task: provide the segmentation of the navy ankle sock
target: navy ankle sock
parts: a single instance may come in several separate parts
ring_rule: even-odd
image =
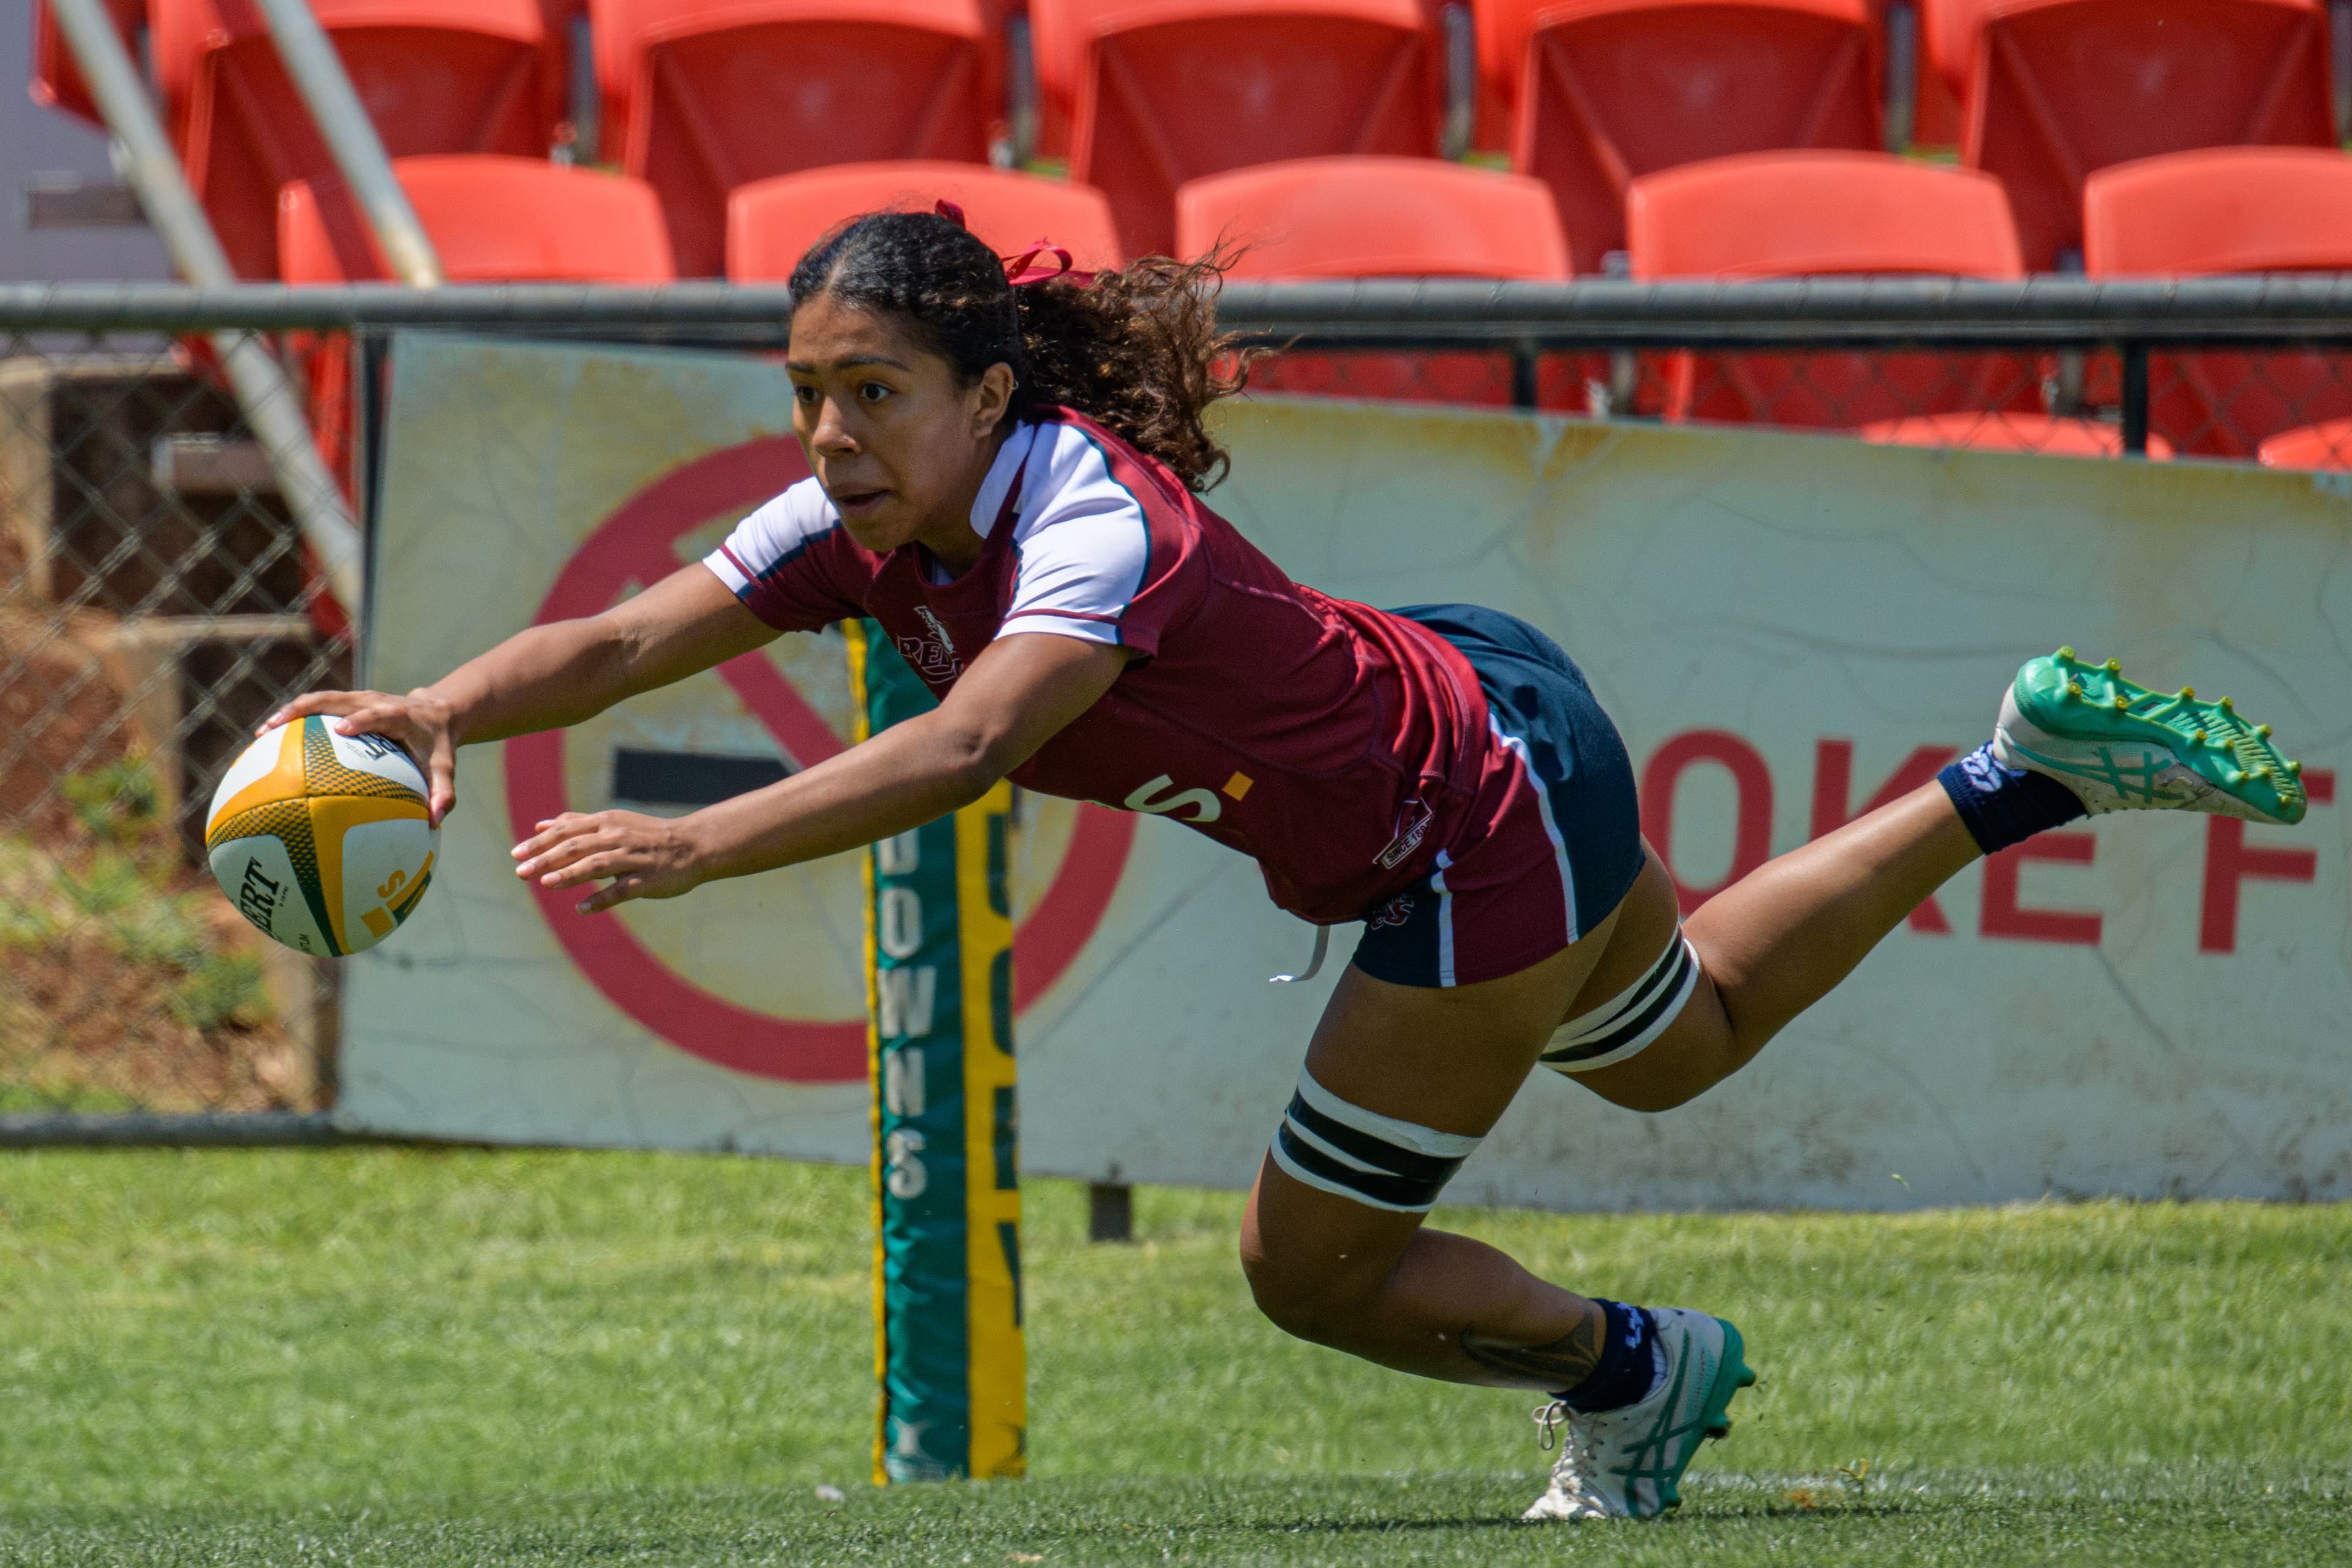
[[[1595,1297],[1593,1303],[1602,1309],[1606,1320],[1601,1357],[1589,1375],[1571,1388],[1558,1392],[1555,1395],[1579,1413],[1594,1413],[1623,1408],[1647,1396],[1655,1383],[1654,1323],[1645,1310]]]
[[[2044,774],[2007,766],[1996,760],[1990,742],[1940,770],[1937,777],[1977,844],[1988,856],[2088,814],[2084,805],[2065,785]]]

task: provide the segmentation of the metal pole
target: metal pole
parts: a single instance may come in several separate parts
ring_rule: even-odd
[[[1913,0],[1896,0],[1885,8],[1885,142],[1888,152],[1901,153],[1910,145],[1915,124],[1919,40],[1919,7]]]
[[[2147,347],[2143,343],[2126,343],[2121,347],[2122,399],[2121,433],[2123,449],[2127,455],[2146,456],[2149,425],[2149,362]]]
[[[433,289],[446,281],[437,256],[394,171],[389,157],[335,50],[305,0],[257,0],[287,71],[306,103],[345,181],[373,229],[396,276],[410,286]]]
[[[1441,156],[1459,161],[1471,150],[1475,132],[1478,67],[1471,7],[1458,0],[1450,0],[1440,14],[1444,47],[1445,108],[1441,142]]]
[[[1538,402],[1538,349],[1533,342],[1523,341],[1514,345],[1511,355],[1511,406],[1522,410],[1533,410]]]
[[[1089,1183],[1088,1187],[1089,1216],[1089,1240],[1093,1242],[1129,1242],[1133,1239],[1132,1185],[1123,1183]]]
[[[2336,129],[2339,139],[2352,137],[2352,0],[2331,0],[2328,15]]]
[[[1822,277],[1725,284],[1714,280],[1510,282],[1440,279],[1226,284],[1216,301],[1220,328],[1275,338],[1311,337],[1315,348],[1481,347],[1505,353],[1522,339],[1557,348],[1737,349],[2108,347],[2123,342],[2189,349],[2352,345],[2352,271],[2105,282],[2046,276],[2021,282],[1961,279]],[[772,347],[788,325],[793,300],[784,286],[697,280],[653,287],[578,283],[458,284],[426,291],[391,282],[310,287],[257,283],[214,289],[179,283],[0,282],[0,331],[191,331],[228,325],[268,331],[457,326],[540,329],[605,334],[699,331]]]
[[[52,8],[108,128],[128,153],[128,174],[145,211],[184,275],[201,289],[230,289],[236,280],[207,216],[197,201],[142,83],[100,0],[53,0]],[[247,425],[261,445],[299,526],[341,603],[354,616],[362,605],[362,541],[352,515],[316,447],[299,398],[268,349],[247,332],[217,331],[210,335]]]
[[[1024,168],[1036,152],[1040,125],[1039,86],[1036,75],[1032,26],[1026,15],[1015,15],[1006,22],[1006,109],[1012,168]]]

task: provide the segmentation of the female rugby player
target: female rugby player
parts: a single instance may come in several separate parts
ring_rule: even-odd
[[[2286,824],[2305,812],[2297,770],[2222,703],[2151,693],[2067,652],[2026,664],[2003,703],[1994,740],[1914,793],[1757,870],[1682,922],[1669,875],[1643,842],[1628,755],[1569,656],[1533,626],[1472,605],[1378,611],[1298,585],[1198,499],[1225,466],[1201,414],[1239,384],[1213,321],[1213,266],[1150,258],[1117,273],[1015,280],[951,213],[867,215],[820,241],[794,270],[788,357],[796,430],[814,475],[749,515],[719,551],[600,616],[530,628],[414,693],[313,693],[273,716],[340,715],[342,732],[390,732],[427,763],[436,821],[453,805],[456,748],[571,723],[797,630],[871,616],[940,698],[940,706],[778,784],[671,821],[614,810],[555,817],[512,850],[520,877],[581,890],[583,915],[871,844],[971,803],[995,782],[1133,808],[1189,791],[1185,825],[1256,858],[1276,903],[1320,926],[1361,920],[1367,928],[1323,1015],[1244,1217],[1241,1259],[1261,1310],[1289,1332],[1415,1374],[1547,1394],[1538,1421],[1562,1449],[1530,1519],[1653,1515],[1676,1503],[1678,1478],[1751,1376],[1731,1324],[1695,1310],[1625,1306],[1538,1279],[1493,1247],[1423,1226],[1425,1212],[1539,1062],[1621,1106],[1654,1112],[1683,1103],[1742,1067],[1942,883],[1976,858],[2090,811],[2168,806]]]

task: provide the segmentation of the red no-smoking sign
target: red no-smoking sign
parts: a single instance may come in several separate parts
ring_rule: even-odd
[[[691,1055],[747,1074],[799,1083],[849,1082],[866,1076],[866,1021],[789,1018],[742,1006],[687,980],[639,942],[618,913],[583,917],[573,910],[577,891],[534,887],[539,908],[562,948],[599,992],[635,1021]],[[676,542],[716,517],[762,501],[808,474],[796,440],[772,437],[714,452],[667,473],[624,503],[580,545],[541,605],[534,624],[599,614],[632,587],[652,584],[681,565]],[[1064,862],[1015,936],[1015,1008],[1025,1007],[1062,974],[1097,926],[1125,865],[1135,830],[1131,816],[1084,805]],[[844,743],[762,654],[755,651],[719,666],[719,675],[797,766],[806,768],[841,752]],[[530,835],[539,822],[570,809],[565,783],[565,731],[511,739],[504,752],[508,807],[517,840]]]

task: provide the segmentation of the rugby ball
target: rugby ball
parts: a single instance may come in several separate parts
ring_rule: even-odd
[[[415,910],[431,879],[438,832],[428,821],[426,779],[403,746],[383,735],[335,734],[329,720],[312,715],[268,731],[249,746],[228,770],[215,794],[206,823],[205,844],[211,869],[225,894],[247,920],[275,941],[307,953],[331,957],[365,951],[390,936]]]

